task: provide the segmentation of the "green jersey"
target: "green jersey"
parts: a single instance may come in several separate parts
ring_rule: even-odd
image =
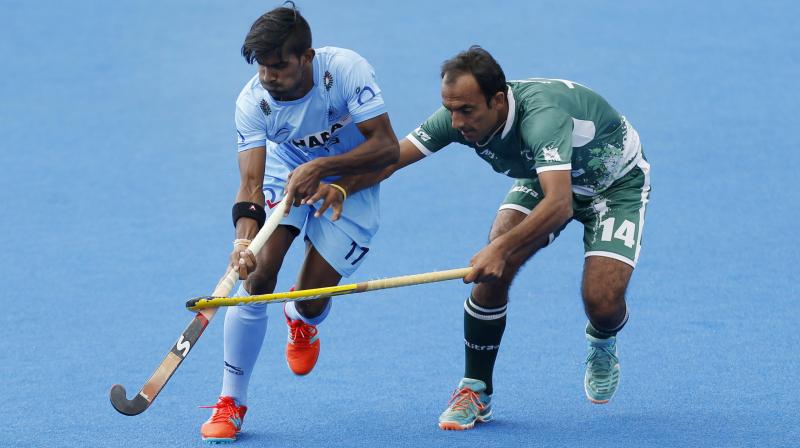
[[[538,173],[551,170],[571,170],[573,193],[592,196],[601,192],[630,171],[642,157],[641,145],[635,129],[599,95],[586,87],[570,81],[554,79],[533,78],[528,80],[508,82],[509,113],[501,134],[491,136],[487,142],[468,143],[459,132],[451,126],[450,112],[443,107],[437,111],[407,137],[423,154],[430,155],[454,141],[470,147],[496,171],[514,178],[536,178]]]

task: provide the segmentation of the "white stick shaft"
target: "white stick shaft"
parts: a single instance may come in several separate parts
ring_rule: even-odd
[[[284,212],[287,206],[286,201],[281,201],[269,217],[265,223],[253,239],[248,248],[255,255],[259,252],[280,223],[283,218]],[[235,286],[238,279],[238,271],[234,269],[230,269],[222,279],[218,282],[211,296],[220,297],[228,296]],[[210,321],[214,316],[218,308],[209,308],[199,311]]]

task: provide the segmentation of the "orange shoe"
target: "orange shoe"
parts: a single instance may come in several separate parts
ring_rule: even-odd
[[[225,396],[221,396],[216,404],[212,406],[201,406],[201,408],[210,408],[214,410],[209,420],[204,423],[201,428],[201,434],[203,441],[211,443],[225,443],[234,442],[238,434],[241,430],[242,423],[247,410],[247,406],[238,406],[235,400],[231,397]]]
[[[319,356],[320,346],[318,331],[315,325],[311,325],[307,324],[301,320],[291,320],[287,315],[286,318],[288,327],[288,339],[286,349],[286,357],[287,363],[292,372],[298,375],[305,375],[311,372],[315,365]]]

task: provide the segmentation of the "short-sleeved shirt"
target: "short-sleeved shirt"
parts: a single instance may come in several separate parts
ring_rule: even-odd
[[[635,129],[611,106],[599,95],[586,87],[570,81],[554,79],[533,78],[528,80],[508,82],[508,94],[509,110],[507,120],[500,135],[495,135],[486,142],[471,143],[466,141],[459,131],[452,127],[450,112],[442,107],[407,137],[422,153],[429,155],[454,142],[469,146],[497,172],[519,179],[536,178],[539,173],[551,170],[571,170],[573,193],[591,196],[598,194],[631,170],[642,157],[641,145]]]
[[[265,145],[267,140],[277,143],[278,156],[295,166],[320,157],[334,156],[348,152],[366,140],[355,125],[385,113],[383,98],[372,67],[363,57],[350,50],[332,47],[324,47],[315,50],[313,61],[313,72],[314,86],[304,97],[290,101],[280,101],[273,99],[261,84],[257,74],[244,86],[237,100],[235,117],[239,152]]]

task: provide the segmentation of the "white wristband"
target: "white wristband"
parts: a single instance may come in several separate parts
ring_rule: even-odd
[[[235,248],[239,246],[243,246],[247,247],[251,244],[251,240],[242,238],[240,239],[235,239],[233,242],[234,249]]]

